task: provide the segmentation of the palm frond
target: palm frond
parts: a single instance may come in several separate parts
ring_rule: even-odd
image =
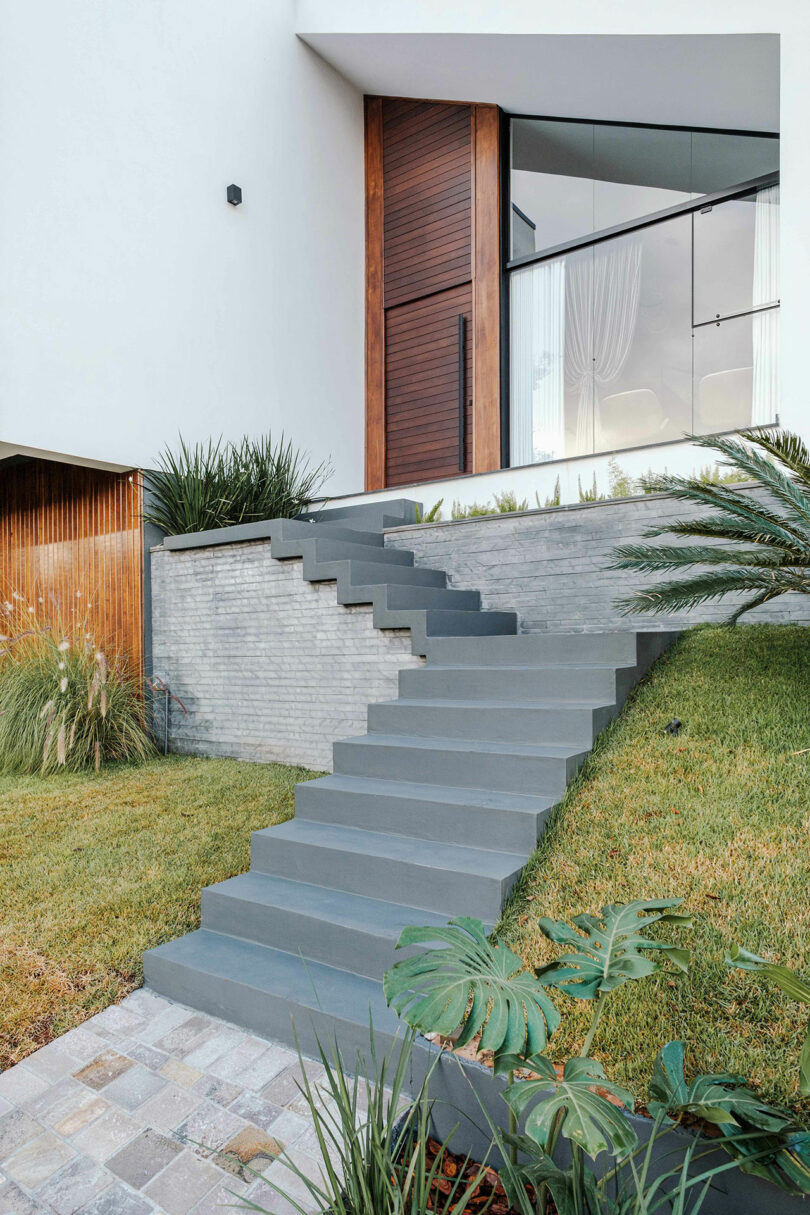
[[[716,509],[732,517],[750,523],[756,520],[765,534],[770,534],[786,543],[807,543],[810,538],[808,529],[784,517],[750,496],[728,486],[711,485],[692,478],[685,478],[672,474],[662,474],[641,479],[644,487],[680,500]],[[664,525],[660,531],[668,531],[668,527]]]
[[[778,553],[747,549],[727,550],[719,546],[681,546],[628,544],[616,547],[613,551],[614,559],[608,568],[617,569],[634,569],[644,572],[655,572],[697,565],[734,565],[754,568],[781,569],[785,563]],[[810,565],[810,553],[806,561]]]
[[[789,570],[770,570],[748,569],[739,571],[718,569],[692,578],[662,582],[644,592],[640,590],[617,601],[617,605],[623,614],[683,611],[722,597],[730,593],[742,593],[755,592],[758,605],[790,591],[810,592],[810,578]],[[754,605],[753,601],[742,610],[750,610]],[[736,611],[734,616],[739,616],[742,612]]]
[[[799,436],[794,433],[780,430],[775,433],[771,427],[747,429],[740,434],[748,441],[761,448],[792,471],[801,484],[810,487],[810,450]]]
[[[771,549],[777,549],[790,556],[794,564],[803,564],[810,559],[810,538],[807,544],[801,544],[797,541],[788,541],[771,531],[764,531],[755,519],[748,527],[722,516],[698,517],[693,520],[677,520],[668,524],[648,527],[642,534],[651,537],[669,534],[761,545]]]
[[[726,457],[724,463],[739,470],[764,487],[785,506],[799,524],[805,527],[810,524],[810,504],[807,497],[807,486],[800,486],[770,459],[758,451],[750,444],[734,438],[714,436],[707,441],[704,436],[698,445],[711,447]],[[692,442],[697,440],[691,435]]]

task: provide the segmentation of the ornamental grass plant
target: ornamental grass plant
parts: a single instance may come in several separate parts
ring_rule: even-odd
[[[295,517],[317,497],[331,472],[329,461],[313,466],[307,456],[282,435],[275,441],[267,434],[254,439],[245,436],[237,443],[210,440],[206,443],[188,444],[181,436],[177,452],[166,447],[158,458],[156,469],[144,472],[144,483],[149,496],[143,518],[168,534],[183,534],[269,519]]]
[[[4,774],[51,774],[60,770],[72,772],[99,768],[111,762],[140,762],[155,752],[144,722],[144,706],[137,681],[122,659],[110,656],[95,641],[91,627],[91,607],[69,617],[54,599],[42,597],[32,604],[14,590],[0,605],[0,771]]]

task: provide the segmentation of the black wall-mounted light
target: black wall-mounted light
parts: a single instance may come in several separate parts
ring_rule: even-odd
[[[242,190],[238,185],[232,184],[227,187],[227,202],[234,206],[240,205],[242,201]]]

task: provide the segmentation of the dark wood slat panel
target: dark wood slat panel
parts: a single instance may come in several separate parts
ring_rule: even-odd
[[[4,600],[16,592],[32,605],[40,618],[86,619],[95,642],[113,656],[129,663],[137,675],[142,674],[143,648],[142,564],[143,560],[141,476],[136,472],[120,474],[48,461],[33,460],[0,469],[0,595]]]
[[[412,304],[406,303],[386,311],[386,477],[387,484],[396,484],[430,475],[437,469],[459,472],[458,430],[458,314],[465,315],[465,460],[470,457],[471,387],[472,286],[468,283]],[[432,324],[429,335],[407,328],[414,312]]]
[[[424,108],[403,111],[399,104],[383,101],[384,302],[386,308],[460,284],[471,277],[472,237],[470,218],[473,183],[472,109],[467,106],[426,103]]]

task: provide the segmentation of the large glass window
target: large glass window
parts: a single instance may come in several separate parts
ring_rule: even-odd
[[[676,440],[688,432],[707,433],[774,421],[778,405],[778,240],[779,188],[775,181],[734,195],[732,172],[738,183],[765,175],[777,161],[778,141],[762,137],[519,119],[513,121],[511,254],[527,260],[510,268],[510,442],[512,466]],[[651,221],[649,216],[685,202],[678,213]],[[707,191],[724,192],[731,196],[698,204]],[[554,247],[571,242],[576,246],[555,257]],[[630,223],[619,235],[607,235],[603,230]],[[724,152],[723,138],[738,141]]]

